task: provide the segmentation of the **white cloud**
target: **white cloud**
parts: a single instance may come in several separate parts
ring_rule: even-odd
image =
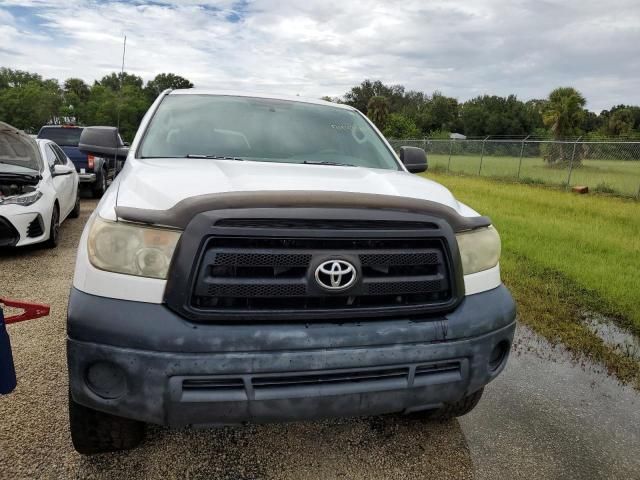
[[[640,11],[635,0],[611,2],[593,1],[480,0],[472,2],[429,1],[317,0],[204,1],[192,0],[119,1],[97,2],[89,0],[0,0],[0,65],[36,71],[48,77],[78,76],[90,81],[120,68],[122,35],[128,35],[127,70],[149,79],[159,72],[174,72],[190,78],[197,86],[273,91],[314,96],[339,95],[366,77],[430,92],[437,89],[463,100],[482,93],[505,95],[513,92],[522,98],[540,98],[558,85],[572,85],[583,91],[594,111],[619,103],[640,103],[640,55],[636,54],[640,39]]]

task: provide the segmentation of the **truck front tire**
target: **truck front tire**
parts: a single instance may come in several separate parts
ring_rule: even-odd
[[[134,448],[140,444],[144,438],[145,425],[141,422],[115,416],[85,407],[75,402],[69,392],[69,413],[71,437],[74,448],[79,454],[90,455],[109,452],[127,450]]]

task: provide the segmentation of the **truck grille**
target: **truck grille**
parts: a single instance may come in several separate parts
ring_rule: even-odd
[[[229,314],[250,319],[261,313],[268,313],[270,318],[291,319],[297,315],[301,318],[315,312],[330,312],[334,318],[338,315],[348,319],[352,312],[392,307],[421,306],[441,306],[451,301],[454,296],[452,268],[445,239],[439,237],[403,238],[328,238],[213,236],[207,241],[197,269],[191,293],[190,307],[199,313],[224,319]],[[344,259],[356,267],[358,280],[353,287],[339,293],[328,292],[320,288],[314,276],[317,267],[324,260]]]
[[[438,227],[430,222],[406,221],[402,222],[386,220],[365,220],[351,219],[347,220],[333,219],[318,220],[314,219],[294,219],[233,218],[219,220],[216,225],[224,227],[262,228],[297,229],[339,229],[343,230],[370,229],[381,229],[390,228],[396,230],[421,229],[433,229]]]

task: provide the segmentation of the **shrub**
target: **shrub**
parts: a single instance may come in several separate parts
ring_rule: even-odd
[[[522,177],[521,179],[520,177],[520,183],[528,184],[533,185],[543,185],[545,184],[544,180],[543,180],[539,178],[526,177]]]
[[[611,194],[616,193],[616,190],[611,186],[605,182],[601,182],[594,188],[594,192]]]

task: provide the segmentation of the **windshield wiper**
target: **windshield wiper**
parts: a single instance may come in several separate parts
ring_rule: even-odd
[[[334,162],[328,161],[313,161],[307,160],[303,162],[304,164],[315,165],[339,166],[352,167],[356,167],[356,165],[345,163]]]
[[[186,157],[184,158],[204,159],[220,159],[227,160],[244,161],[244,159],[242,158],[230,156],[213,155],[193,154],[188,154],[184,156]]]

